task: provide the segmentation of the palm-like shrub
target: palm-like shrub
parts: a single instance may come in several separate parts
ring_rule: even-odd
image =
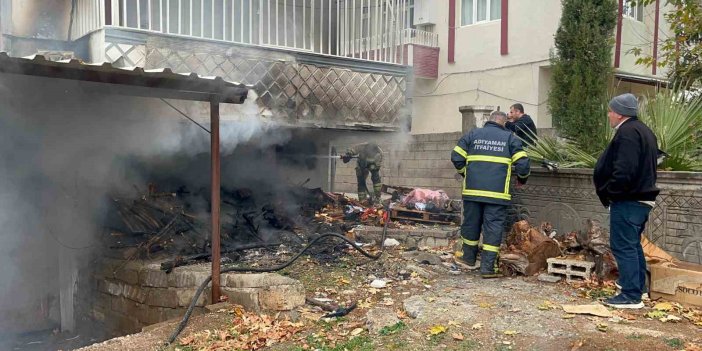
[[[698,154],[699,135],[702,130],[702,96],[690,97],[681,89],[665,89],[652,96],[643,98],[640,105],[640,114],[639,119],[651,128],[658,140],[658,147],[669,155],[665,161],[660,165],[661,169],[676,171],[702,171],[702,161]],[[577,142],[553,137],[539,137],[536,142],[532,144],[525,142],[527,155],[535,162],[539,162],[545,159],[559,163],[561,168],[593,168],[598,157],[604,150],[613,134],[612,130],[607,124],[606,129],[595,135],[589,140]],[[606,119],[607,104],[603,103],[601,117]],[[596,150],[592,154],[585,150]]]

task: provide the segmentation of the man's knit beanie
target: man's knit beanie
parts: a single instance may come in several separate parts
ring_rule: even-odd
[[[638,103],[637,99],[633,94],[629,93],[624,93],[626,94],[619,95],[615,97],[609,102],[609,106],[612,111],[619,114],[623,116],[633,117],[637,116]]]

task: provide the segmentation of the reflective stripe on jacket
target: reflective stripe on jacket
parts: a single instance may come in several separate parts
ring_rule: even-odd
[[[464,177],[462,194],[464,199],[497,204],[507,204],[511,201],[510,184],[513,164],[518,178],[525,180],[529,175],[530,170],[529,159],[523,150],[521,141],[512,133],[497,123],[489,121],[483,128],[473,129],[461,138],[451,154],[451,159],[455,167]]]

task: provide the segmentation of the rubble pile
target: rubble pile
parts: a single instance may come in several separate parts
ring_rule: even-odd
[[[403,218],[394,218],[389,227],[405,228],[419,222],[435,224],[434,217],[424,220],[428,213],[452,215],[455,205],[443,191],[403,188],[400,193],[393,187],[393,198],[385,201],[384,205],[372,205],[339,193],[326,192],[318,188],[310,189],[302,185],[289,185],[283,194],[259,189],[223,189],[221,195],[221,250],[225,259],[238,260],[244,250],[271,248],[284,251],[300,248],[316,235],[332,232],[353,236],[353,228],[358,225],[384,226],[386,207],[394,214],[410,206],[418,216]],[[210,204],[207,190],[192,191],[183,185],[172,192],[158,192],[156,186],[151,183],[147,191],[135,198],[113,198],[113,212],[108,220],[109,234],[105,241],[111,255],[123,259],[173,259],[161,265],[164,270],[169,271],[178,266],[210,259]],[[312,249],[311,254],[328,254],[342,251],[332,246]],[[417,211],[421,207],[428,211]]]

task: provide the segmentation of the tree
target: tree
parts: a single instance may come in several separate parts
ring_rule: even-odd
[[[590,152],[600,151],[592,139],[601,136],[606,128],[606,107],[609,88],[613,78],[612,58],[613,42],[613,31],[616,25],[618,8],[617,0],[562,0],[562,14],[559,27],[555,36],[555,53],[551,56],[552,71],[552,85],[548,101],[548,105],[560,135],[588,147]]]
[[[672,9],[663,15],[670,28],[672,35],[662,40],[659,55],[659,59],[655,61],[652,53],[643,55],[640,48],[632,49],[633,53],[638,56],[637,63],[650,66],[655,63],[660,67],[668,68],[668,77],[671,83],[676,86],[690,87],[702,85],[702,3],[698,0],[666,0],[666,4],[672,5]],[[656,0],[639,0],[630,2],[634,4],[650,5]]]

